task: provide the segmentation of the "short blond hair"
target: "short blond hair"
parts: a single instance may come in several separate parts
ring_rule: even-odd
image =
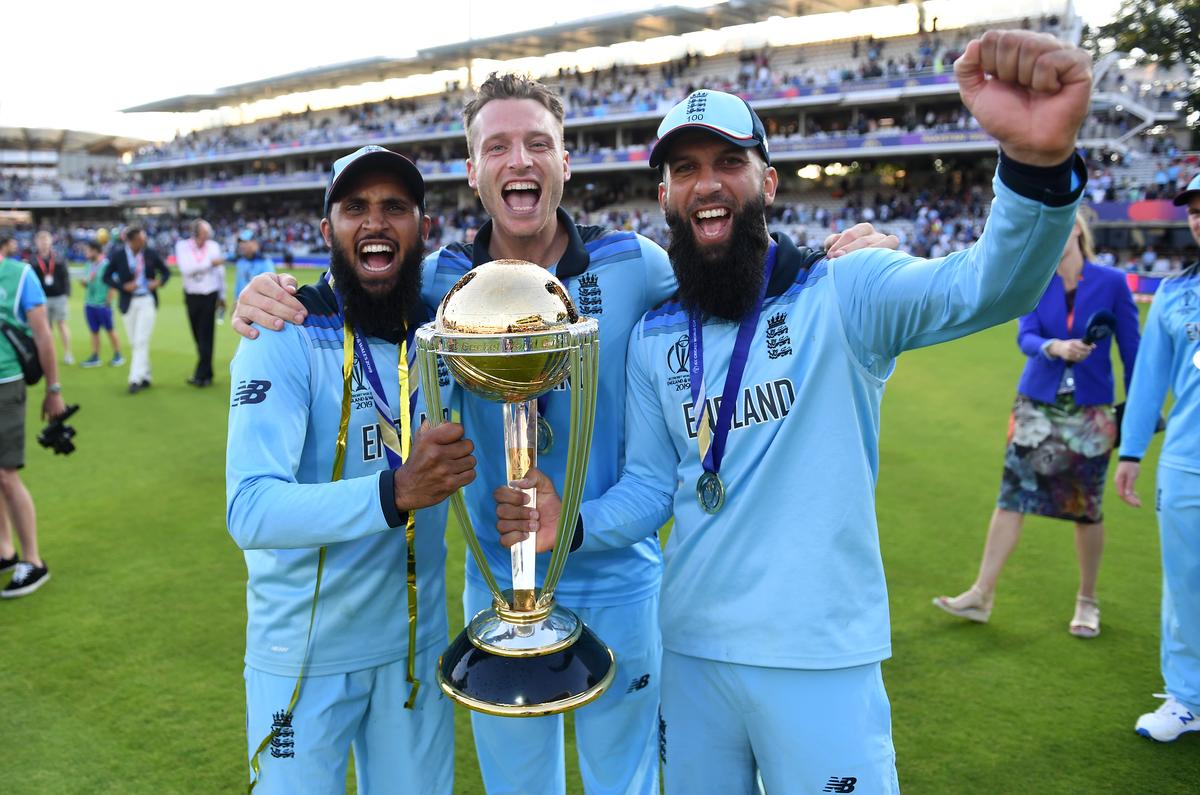
[[[532,99],[547,109],[556,120],[561,141],[563,137],[564,108],[561,99],[552,89],[540,82],[524,76],[513,73],[500,74],[493,72],[479,87],[475,97],[465,104],[463,111],[463,118],[469,156],[473,156],[471,128],[477,115],[484,105],[493,100],[508,99]]]

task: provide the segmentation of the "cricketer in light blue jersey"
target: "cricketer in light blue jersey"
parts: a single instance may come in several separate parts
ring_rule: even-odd
[[[230,533],[244,551],[248,573],[246,673],[248,749],[259,793],[343,792],[350,747],[354,748],[359,792],[386,793],[403,786],[413,791],[450,793],[453,779],[453,725],[449,703],[435,685],[435,661],[448,636],[445,606],[445,496],[469,480],[469,442],[439,436],[441,428],[414,434],[425,406],[411,368],[413,332],[425,319],[417,296],[421,248],[430,221],[423,215],[423,184],[412,162],[377,147],[367,147],[334,162],[321,229],[331,246],[336,291],[326,280],[297,294],[309,313],[303,325],[242,343],[233,361],[227,461],[227,516]],[[455,478],[442,478],[447,462],[455,464]]]
[[[555,594],[557,600],[580,615],[614,651],[618,667],[612,688],[598,700],[576,714],[575,723],[585,787],[590,792],[657,792],[657,719],[660,655],[656,619],[662,562],[658,538],[650,535],[622,548],[571,554]],[[578,225],[560,208],[556,217],[569,236],[566,252],[549,270],[563,282],[581,314],[600,321],[601,371],[595,425],[584,498],[598,497],[616,482],[625,453],[625,362],[629,333],[642,314],[675,291],[675,280],[664,250],[636,233]],[[477,750],[489,792],[562,792],[564,777],[561,716],[514,721],[472,713]],[[491,570],[502,584],[508,582],[512,555],[497,542],[492,489],[507,481],[501,406],[459,391],[463,424],[480,449],[477,481],[465,490],[468,512]],[[431,311],[467,270],[492,260],[488,248],[494,228],[490,221],[481,228],[473,244],[446,246],[425,259],[422,282],[423,298]],[[539,467],[561,484],[565,475],[570,399],[563,385],[544,400],[545,416],[556,437],[548,452],[539,455]],[[491,596],[472,557],[467,558],[466,620],[491,604]],[[535,565],[539,582],[548,565],[549,554],[540,554]],[[516,738],[533,753],[517,756],[510,754]]]
[[[879,663],[890,655],[887,597],[874,510],[881,394],[901,352],[956,338],[1013,318],[1033,308],[1054,271],[1086,179],[1086,167],[1073,152],[1074,134],[1086,112],[1091,77],[1083,52],[1020,32],[983,55],[976,40],[963,58],[964,99],[984,81],[984,69],[1010,84],[999,98],[967,103],[984,124],[1012,116],[1008,101],[1031,92],[1005,54],[1032,61],[1048,52],[1063,86],[1030,118],[1057,122],[1055,134],[1025,151],[1029,166],[1002,154],[991,214],[982,238],[971,249],[934,261],[874,248],[827,262],[818,251],[797,248],[784,236],[768,239],[763,211],[778,187],[761,121],[742,99],[715,91],[695,91],[665,117],[649,161],[664,168],[659,200],[671,229],[670,253],[680,295],[648,313],[635,329],[627,352],[626,465],[617,486],[582,506],[582,552],[636,544],[674,514],[660,599],[660,626],[663,640],[662,739],[668,792],[750,793],[759,768],[768,792],[898,792],[888,704]],[[538,515],[517,508],[525,499],[514,489],[497,490],[498,529],[506,546],[536,527],[543,548],[559,507],[545,477],[534,472],[519,485],[538,488]],[[717,468],[725,486],[725,504],[706,499],[696,486]],[[699,439],[711,435],[717,448],[727,429],[722,463],[704,458]],[[707,395],[707,412],[695,405],[695,393]],[[744,364],[740,382],[726,377]],[[729,412],[727,426],[713,421]]]
[[[1116,484],[1120,497],[1138,508],[1141,502],[1133,492],[1141,458],[1145,455],[1169,391],[1174,397],[1158,462],[1155,503],[1160,529],[1163,575],[1160,658],[1166,700],[1156,711],[1142,715],[1135,724],[1136,732],[1159,741],[1172,741],[1184,732],[1200,731],[1200,533],[1200,386],[1200,262],[1194,263],[1178,277],[1164,280],[1156,292],[1147,317],[1121,429],[1122,439]],[[1188,205],[1189,227],[1200,244],[1200,177],[1196,177],[1174,202]]]

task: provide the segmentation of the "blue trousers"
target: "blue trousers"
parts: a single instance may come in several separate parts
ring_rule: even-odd
[[[661,646],[657,624],[658,596],[626,605],[584,608],[568,605],[613,651],[618,665],[613,683],[603,696],[573,713],[577,752],[584,788],[588,795],[653,795],[658,792],[658,741],[657,737]],[[489,795],[561,795],[565,792],[564,727],[562,715],[533,718],[504,718],[471,713],[471,722],[483,781]],[[464,597],[466,620],[492,605],[490,592],[468,581]]]
[[[1161,619],[1161,667],[1166,691],[1194,712],[1200,711],[1200,474],[1160,466],[1157,473],[1156,505],[1160,527],[1163,580]]]
[[[410,687],[405,680],[407,661],[403,659],[390,664],[351,673],[306,677],[291,719],[284,714],[296,681],[295,677],[277,676],[246,667],[248,753],[252,758],[261,740],[276,726],[279,730],[275,741],[259,755],[260,775],[254,795],[322,795],[344,793],[350,748],[354,751],[357,786],[359,794],[410,793],[414,795],[450,795],[453,788],[454,732],[451,704],[438,688],[434,669],[441,646],[417,654],[417,677],[422,682],[414,710],[404,709]]]
[[[665,763],[664,779],[667,795],[696,795],[703,793],[750,795],[758,792],[754,773],[760,770],[767,794],[776,795],[791,793],[850,792],[862,795],[899,793],[891,731],[890,707],[884,687],[879,663],[832,670],[798,670],[739,665],[681,655],[667,650],[663,656],[662,728]]]

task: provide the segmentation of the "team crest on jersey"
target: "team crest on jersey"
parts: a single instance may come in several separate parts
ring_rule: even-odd
[[[792,354],[791,342],[785,314],[781,312],[768,318],[766,337],[768,354],[771,359],[775,359]]]
[[[690,342],[687,335],[683,333],[667,351],[666,362],[668,373],[667,383],[677,391],[681,391],[690,388],[690,378],[688,373],[689,351]]]
[[[585,316],[598,316],[603,314],[602,295],[598,282],[598,277],[589,273],[584,273],[579,280],[578,298],[579,302],[578,311]]]

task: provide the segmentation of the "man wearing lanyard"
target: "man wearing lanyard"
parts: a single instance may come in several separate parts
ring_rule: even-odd
[[[212,361],[217,302],[224,288],[224,259],[219,246],[212,238],[212,227],[202,219],[197,219],[191,224],[192,237],[176,242],[175,251],[176,262],[182,277],[188,318],[198,354],[198,361],[193,374],[186,382],[195,387],[210,386],[213,378]]]
[[[1092,78],[1086,54],[1046,36],[1024,32],[990,32],[970,43],[955,66],[963,103],[1002,146],[991,215],[982,238],[968,250],[934,261],[874,248],[828,263],[819,252],[798,248],[783,235],[768,237],[764,214],[778,187],[760,120],[742,99],[716,91],[696,91],[666,114],[649,162],[661,168],[660,202],[671,230],[669,252],[679,284],[678,296],[643,316],[629,342],[625,465],[620,482],[601,497],[584,503],[576,539],[585,551],[617,548],[643,539],[674,513],[661,593],[663,746],[667,792],[750,792],[759,767],[768,792],[898,792],[888,704],[880,663],[890,655],[887,597],[874,510],[881,394],[901,352],[976,332],[1031,310],[1049,280],[1071,227],[1087,171],[1074,152],[1075,134],[1087,112]],[[537,472],[517,486],[538,488],[536,512],[524,507],[524,494],[506,487],[496,491],[499,530],[506,547],[536,529],[541,549],[550,546],[559,507],[549,480]]]
[[[70,292],[69,266],[66,257],[54,250],[52,234],[46,230],[40,230],[35,236],[35,250],[30,259],[30,263],[42,282],[45,293],[48,316],[52,327],[57,327],[62,344],[64,364],[73,365],[75,361],[70,344],[70,335],[68,323],[68,300]]]
[[[454,244],[428,255],[423,266],[422,295],[427,307],[434,310],[448,290],[471,268],[497,258],[517,258],[541,264],[563,281],[581,313],[599,320],[602,368],[596,430],[593,436],[585,495],[596,498],[616,481],[624,451],[624,362],[629,333],[643,312],[670,296],[676,286],[665,252],[654,243],[634,233],[577,224],[559,205],[571,169],[563,141],[563,108],[560,100],[548,87],[522,76],[491,75],[463,111],[469,152],[468,179],[490,217],[470,244]],[[589,554],[573,555],[557,588],[556,599],[573,610],[613,648],[617,662],[616,681],[606,694],[575,716],[576,741],[584,787],[588,792],[647,793],[658,791],[657,739],[660,647],[656,625],[662,557],[657,539],[648,537],[635,544]],[[566,789],[562,716],[513,720],[472,713],[471,719],[482,776],[488,793],[561,793]],[[497,405],[466,394],[462,404],[463,422],[480,448],[480,484],[465,493],[471,519],[493,572],[509,572],[512,559],[493,534],[494,508],[489,490],[506,480],[501,413]],[[568,427],[570,399],[564,387],[539,400],[539,456],[542,467],[561,483],[566,467],[566,445],[554,431]],[[256,311],[252,300],[279,311],[292,305],[274,283],[256,279],[240,298],[233,323],[235,330],[246,330],[245,318],[272,325],[276,318]],[[468,559],[464,611],[466,620],[491,603],[491,597],[473,560]],[[864,226],[828,242],[851,249],[889,240]],[[549,556],[541,556],[536,571],[545,572]]]
[[[128,392],[134,394],[151,386],[151,372],[149,348],[157,311],[157,289],[169,279],[169,273],[158,254],[147,247],[146,234],[141,227],[132,224],[124,231],[124,245],[115,247],[110,257],[109,267],[104,275],[105,282],[119,291],[119,307],[124,319],[131,350]]]
[[[457,423],[413,432],[423,410],[413,363],[413,331],[427,319],[419,298],[420,263],[430,222],[424,211],[424,181],[409,159],[370,145],[333,162],[320,230],[332,253],[328,277],[296,293],[307,312],[306,322],[240,345],[231,366],[232,393],[227,450],[227,517],[229,532],[244,551],[248,573],[246,666],[247,738],[253,790],[272,793],[342,792],[353,746],[359,793],[451,793],[453,772],[453,723],[450,704],[435,684],[435,663],[448,638],[444,588],[446,496],[475,478],[472,446]]]

